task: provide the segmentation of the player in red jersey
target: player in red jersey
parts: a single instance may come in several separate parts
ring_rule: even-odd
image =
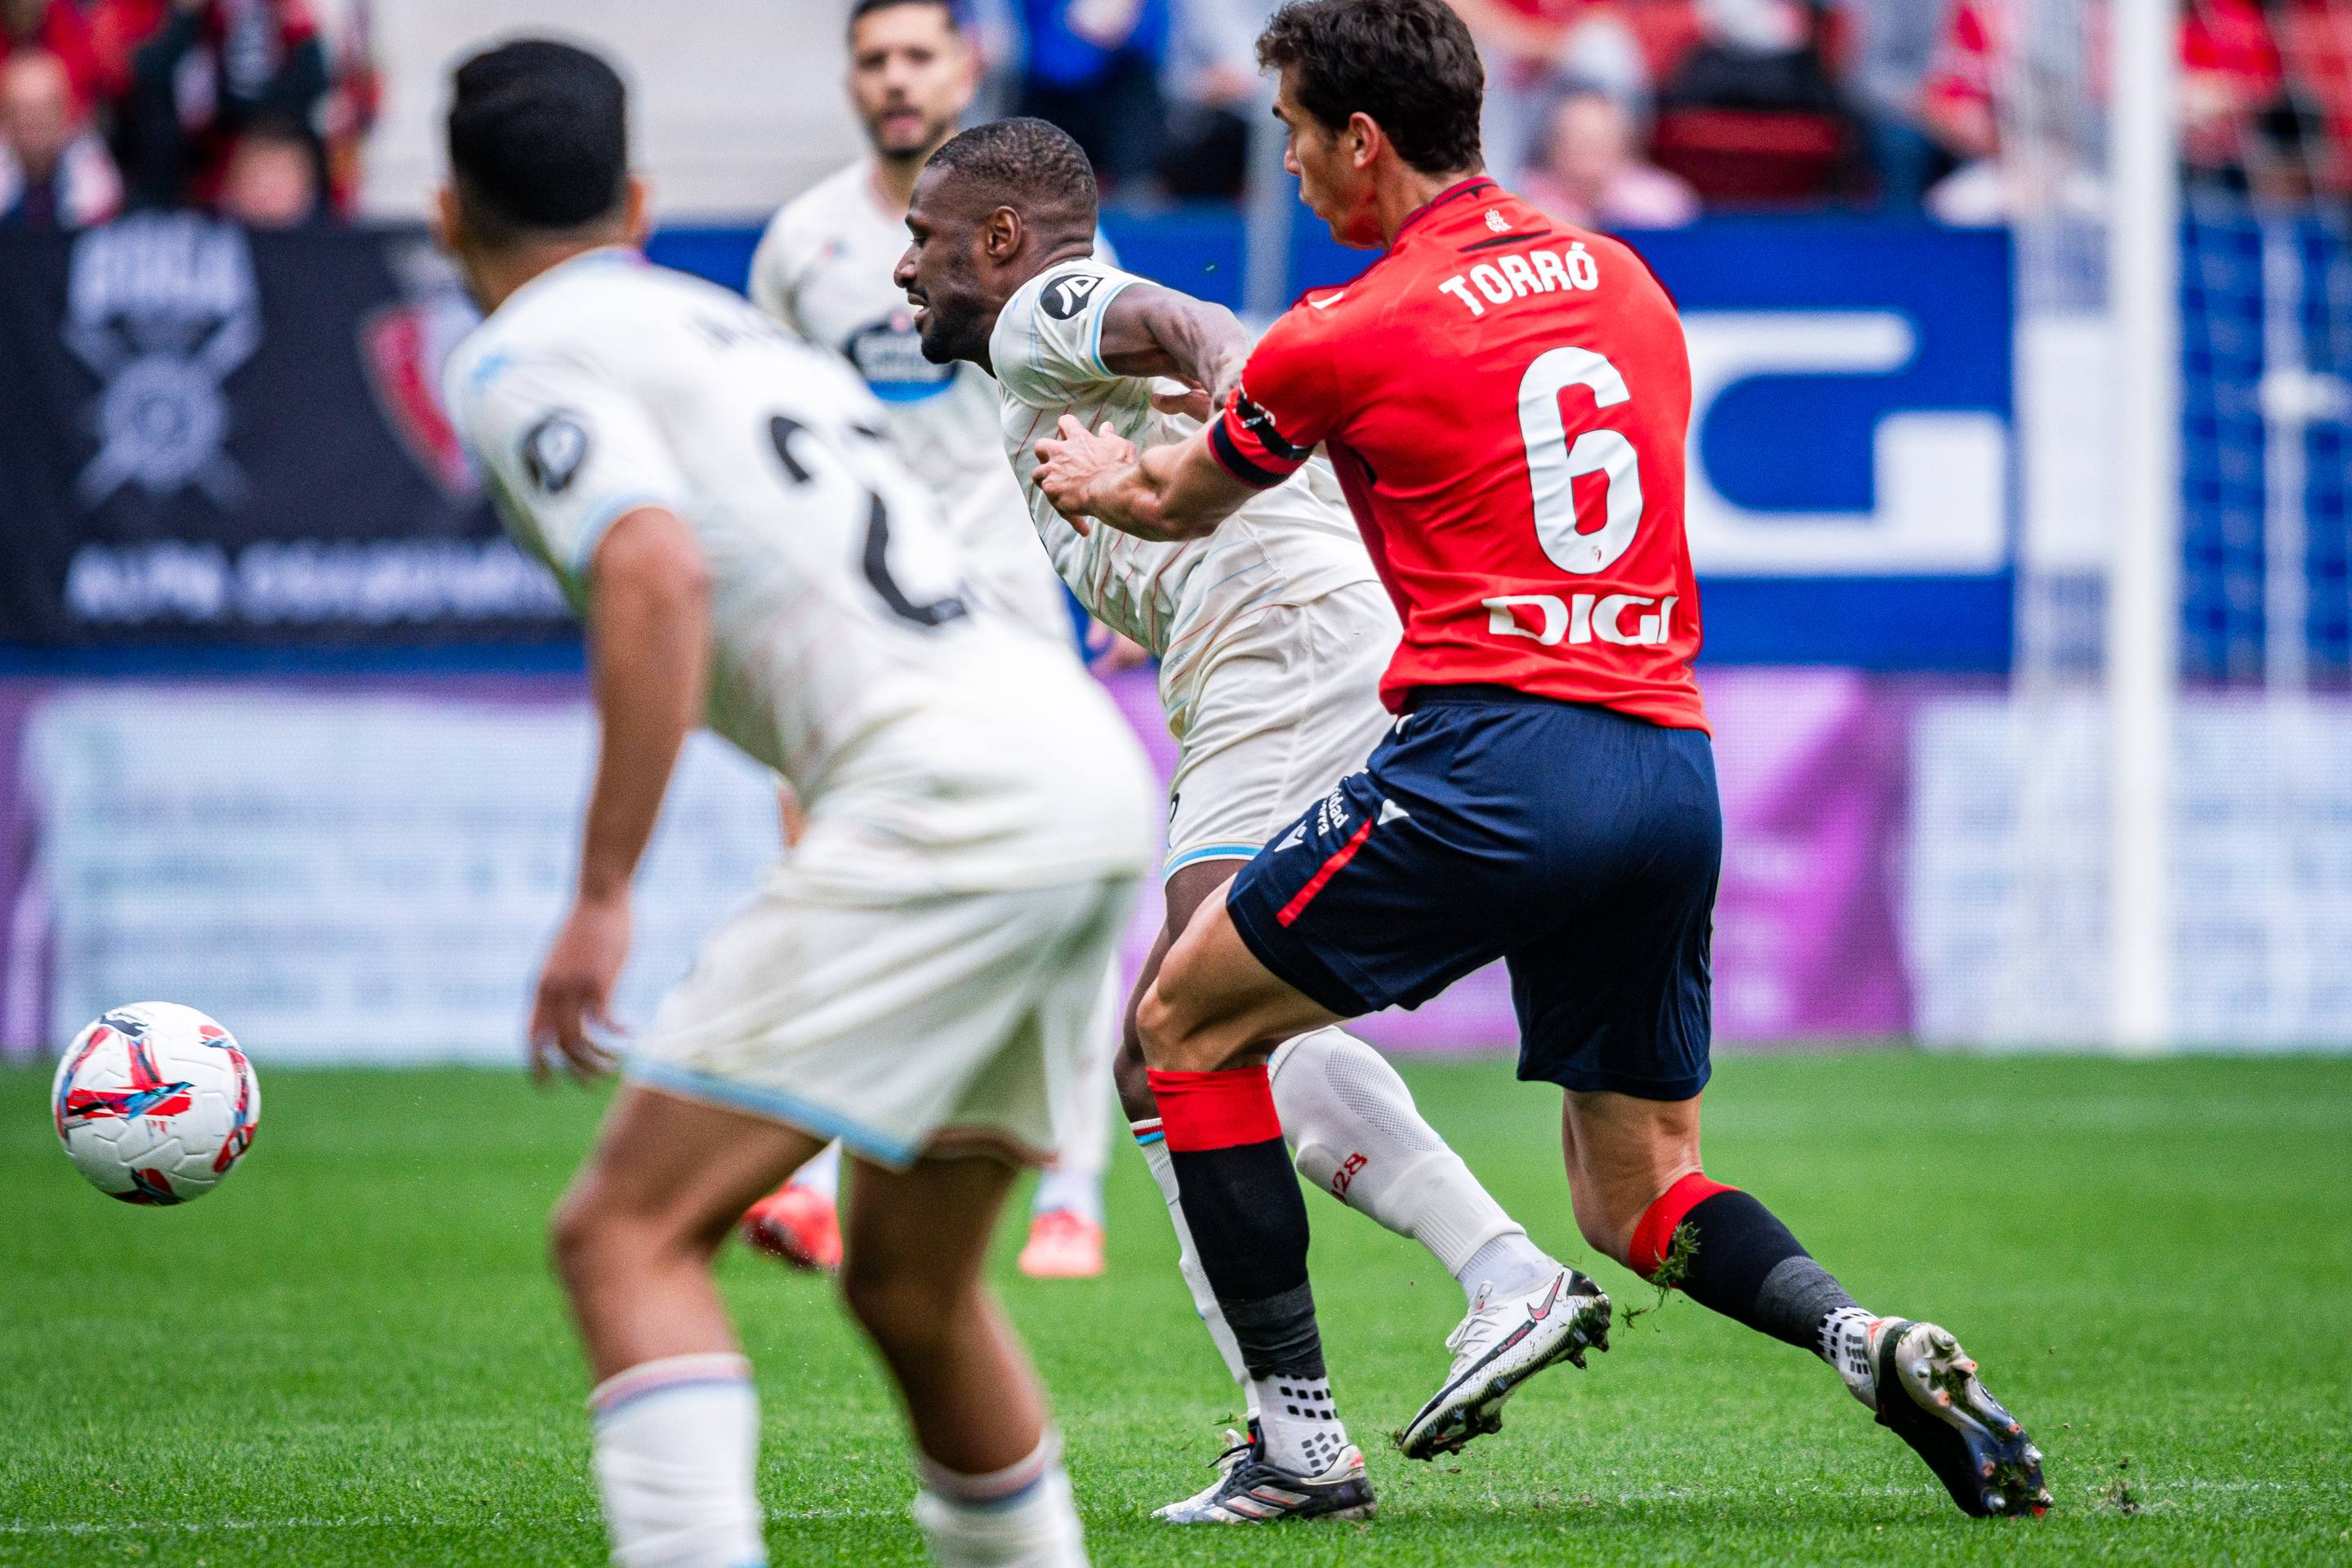
[[[1192,441],[1144,453],[1065,419],[1037,479],[1063,512],[1157,539],[1204,534],[1249,496],[1327,449],[1406,629],[1382,691],[1399,721],[1370,759],[1206,902],[1170,953],[1139,1015],[1143,1044],[1200,1258],[1251,1364],[1321,1358],[1305,1268],[1307,1219],[1274,1125],[1262,1065],[1268,1046],[1304,1030],[1393,1005],[1416,1005],[1485,963],[1507,962],[1522,1030],[1519,1077],[1559,1084],[1573,1211],[1595,1249],[1749,1326],[1818,1352],[1974,1515],[2044,1508],[2039,1452],[1943,1328],[1864,1311],[1759,1201],[1701,1172],[1699,1097],[1709,1072],[1709,939],[1722,837],[1711,748],[1691,662],[1700,644],[1699,606],[1682,523],[1689,372],[1674,302],[1636,254],[1613,239],[1554,224],[1482,174],[1477,136],[1482,77],[1467,31],[1442,0],[1294,0],[1260,37],[1304,198],[1342,242],[1386,254],[1350,285],[1309,293],[1268,331],[1223,412]],[[1499,1382],[1458,1407],[1465,1439],[1498,1423]]]

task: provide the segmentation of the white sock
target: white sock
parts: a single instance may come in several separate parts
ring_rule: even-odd
[[[1102,1173],[1099,1169],[1079,1171],[1057,1166],[1045,1171],[1039,1180],[1032,1207],[1033,1215],[1040,1215],[1057,1211],[1068,1211],[1099,1226],[1104,1223]]]
[[[1868,1407],[1876,1410],[1875,1381],[1876,1375],[1870,1330],[1880,1320],[1859,1306],[1835,1309],[1822,1321],[1817,1352],[1839,1374],[1854,1396]]]
[[[807,1162],[790,1177],[789,1184],[816,1192],[837,1202],[843,1149],[837,1142],[828,1145]]]
[[[1125,992],[1121,967],[1116,961],[1106,970],[1088,1024],[1090,1052],[1076,1075],[1074,1112],[1064,1132],[1055,1165],[1041,1177],[1032,1205],[1033,1215],[1066,1209],[1099,1226],[1104,1221],[1103,1186],[1110,1157],[1112,1114],[1118,1100],[1113,1079],[1113,1068],[1120,1044]]]
[[[740,1354],[712,1352],[668,1357],[631,1367],[599,1384],[589,1397],[593,1428],[593,1467],[603,1500],[614,1568],[763,1568],[767,1562],[754,1484],[760,1415],[749,1363]]]
[[[1250,1400],[1248,1414],[1258,1415],[1255,1391],[1246,1377],[1240,1351],[1201,1266],[1181,1206],[1177,1180],[1160,1121],[1156,1119],[1130,1123],[1137,1143],[1165,1201],[1179,1244],[1179,1267],[1198,1313],[1230,1373]]]
[[[1562,1265],[1531,1242],[1523,1230],[1515,1229],[1488,1240],[1454,1273],[1474,1308],[1482,1289],[1490,1288],[1495,1298],[1507,1298],[1538,1289],[1560,1272]]]
[[[966,1476],[950,1470],[918,1454],[922,1487],[913,1504],[915,1518],[941,1568],[1087,1568],[1082,1531],[1068,1479],[1061,1464],[1059,1436],[1049,1429],[1031,1457],[988,1476]]]
[[[1337,1414],[1327,1377],[1305,1378],[1281,1375],[1249,1380],[1267,1462],[1294,1475],[1317,1476],[1328,1469],[1349,1444],[1345,1429]]]
[[[1327,1027],[1284,1043],[1269,1063],[1273,1098],[1299,1172],[1314,1184],[1395,1233],[1421,1242],[1475,1300],[1479,1285],[1491,1280],[1499,1294],[1529,1288],[1560,1266],[1533,1243],[1419,1112],[1402,1079],[1374,1049],[1339,1028]]]

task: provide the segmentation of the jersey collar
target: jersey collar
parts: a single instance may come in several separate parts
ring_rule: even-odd
[[[1483,173],[1464,179],[1442,191],[1423,205],[1415,209],[1405,217],[1389,248],[1392,252],[1402,243],[1408,231],[1441,208],[1485,191],[1501,189],[1490,176]]]

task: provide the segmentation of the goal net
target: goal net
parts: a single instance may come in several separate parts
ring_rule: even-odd
[[[1919,1001],[1923,1037],[1954,1044],[2288,1048],[2352,1041],[2352,609],[2347,595],[2352,481],[2352,9],[2321,1],[2006,0],[1992,13],[2000,176],[2015,245],[2019,521],[2012,676],[2000,694],[1931,704],[1917,727],[1911,923],[1939,979]],[[2135,66],[2159,68],[2179,155],[2125,142]],[[2133,24],[2173,46],[2166,59],[2131,58]],[[2170,237],[2164,287],[2148,289],[2144,250]],[[2169,419],[2134,422],[2131,398],[2162,394]]]

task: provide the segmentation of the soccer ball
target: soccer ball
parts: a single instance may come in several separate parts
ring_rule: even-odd
[[[259,1098],[257,1076],[233,1036],[204,1013],[172,1003],[148,1002],[111,1010],[82,1030],[64,1054],[52,1086],[57,1132],[79,1172],[100,1190],[127,1203],[169,1206],[201,1195],[219,1183],[249,1149],[257,1125]]]

